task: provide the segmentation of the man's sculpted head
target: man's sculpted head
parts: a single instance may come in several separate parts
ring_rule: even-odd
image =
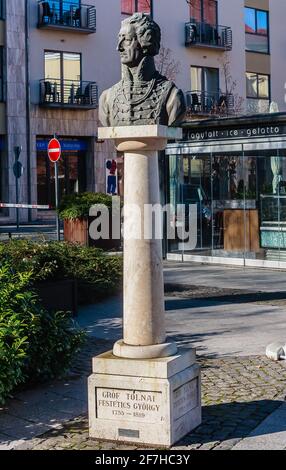
[[[175,84],[157,71],[154,57],[159,54],[161,43],[161,30],[157,23],[153,21],[151,17],[143,13],[137,13],[122,22],[117,49],[120,53],[122,66],[122,80],[101,94],[99,106],[99,119],[104,126],[118,126],[153,125],[158,124],[166,126],[176,124],[184,117],[186,108],[183,92],[177,88]]]
[[[138,66],[144,57],[148,56],[153,57],[159,53],[161,40],[161,32],[159,27],[148,15],[138,13],[123,21],[119,34],[119,40],[117,49],[120,53],[122,63],[132,68]]]

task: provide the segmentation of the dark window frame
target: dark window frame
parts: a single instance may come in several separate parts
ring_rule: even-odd
[[[4,50],[4,46],[0,46],[0,102],[4,102],[4,65],[5,61]]]
[[[220,69],[216,67],[210,67],[194,65],[191,65],[191,69],[194,68],[199,69],[197,68],[202,69],[202,79],[203,89],[201,90],[196,90],[206,93],[210,92],[206,89],[205,84],[205,76],[204,72],[206,69],[210,70],[214,70],[217,72],[218,82],[218,88],[217,92],[219,93],[220,89]],[[193,89],[191,83],[191,90]]]
[[[247,71],[246,74],[246,85],[247,83],[247,74],[249,74],[256,75],[257,83],[257,97],[249,96],[246,93],[246,99],[261,100],[263,100],[271,102],[271,74],[253,72]],[[259,76],[266,77],[268,77],[268,97],[263,97],[259,96],[259,89],[258,82]],[[247,92],[247,88],[246,86],[246,90]]]
[[[0,20],[4,20],[5,18],[5,4],[4,0],[0,0]]]
[[[76,54],[80,56],[80,80],[78,81],[83,81],[82,76],[82,53],[80,52],[62,51],[49,49],[45,49],[44,52],[44,77],[46,80],[45,67],[45,57],[46,53],[55,53],[60,54],[60,80],[62,81],[66,80],[70,80],[69,78],[65,77],[64,76],[64,54]],[[56,77],[51,77],[54,78]]]
[[[201,7],[200,8],[201,19],[201,23],[206,23],[205,18],[204,0],[200,0]],[[218,25],[218,1],[216,0],[210,0],[215,4],[216,12],[216,24],[214,25]],[[191,22],[196,21],[192,15],[192,11],[193,7],[191,3],[190,5],[190,20]]]
[[[124,12],[122,6],[122,1],[121,4],[121,14],[124,15],[128,16],[132,16],[133,14],[138,12],[138,4],[139,0],[132,0],[134,7],[133,11],[132,13],[126,12]],[[150,0],[150,15],[153,19],[153,0]]]
[[[246,22],[245,25],[245,35],[255,36],[267,38],[268,39],[267,44],[267,52],[263,52],[249,49],[246,49],[246,52],[252,52],[260,54],[270,54],[270,34],[269,30],[270,26],[269,17],[269,11],[245,6],[244,9],[253,10],[255,13],[255,31],[254,33],[246,31]],[[258,33],[257,30],[258,21],[257,20],[257,13],[260,12],[266,13],[267,19],[267,34]]]

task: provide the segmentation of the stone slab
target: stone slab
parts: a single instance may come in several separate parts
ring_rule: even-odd
[[[182,139],[183,133],[181,128],[175,128],[159,125],[146,125],[140,126],[128,126],[108,127],[104,127],[98,128],[98,138],[102,140],[113,139],[122,139],[147,138],[165,138],[171,140]]]
[[[200,368],[196,363],[185,369],[186,360],[191,359],[188,351],[185,358],[173,358],[173,362],[183,364],[183,370],[177,372],[167,378],[149,377],[143,377],[141,373],[142,360],[125,361],[125,371],[121,370],[122,375],[102,374],[104,361],[107,365],[108,358],[99,360],[101,373],[94,373],[89,379],[89,403],[90,437],[98,440],[131,443],[165,447],[171,446],[201,424],[201,385]],[[111,366],[105,366],[109,372],[114,368],[116,362],[111,356]],[[151,364],[152,375],[154,375],[154,360],[150,360]],[[170,358],[158,360],[169,362]],[[147,363],[142,368],[147,371]],[[165,376],[168,370],[165,365]]]
[[[112,350],[93,359],[93,373],[100,374],[123,376],[129,375],[136,376],[139,372],[141,377],[158,378],[167,379],[195,364],[196,360],[196,349],[190,349],[188,350],[179,350],[177,355],[165,358],[151,359],[136,359],[138,360],[120,358],[113,355]]]
[[[286,450],[286,404],[283,404],[269,416],[254,430],[251,433],[248,437],[242,440],[231,449],[234,450]]]

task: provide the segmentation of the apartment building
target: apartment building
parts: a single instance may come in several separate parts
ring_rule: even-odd
[[[270,101],[276,101],[281,112],[285,110],[285,85],[286,51],[283,24],[286,8],[285,0],[142,0],[86,0],[87,5],[79,0],[1,0],[0,47],[3,52],[3,61],[1,55],[0,89],[1,179],[1,201],[15,203],[16,189],[13,168],[15,160],[15,147],[21,147],[20,161],[23,165],[23,174],[19,180],[20,202],[27,203],[54,204],[54,170],[47,157],[47,142],[55,134],[61,139],[63,153],[60,166],[60,194],[67,194],[84,190],[106,191],[106,161],[117,157],[112,145],[97,140],[98,115],[97,104],[100,93],[120,79],[120,63],[116,47],[117,36],[122,18],[137,11],[143,11],[152,15],[162,28],[163,57],[158,59],[158,65],[166,72],[171,69],[178,85],[186,94],[190,119],[269,111]],[[4,209],[0,213],[0,224],[15,220],[15,211]],[[22,210],[21,221],[36,220],[42,216],[40,212]]]

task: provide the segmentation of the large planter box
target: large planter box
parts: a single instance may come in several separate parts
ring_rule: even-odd
[[[93,217],[78,219],[68,219],[64,220],[64,240],[68,242],[75,243],[85,246],[89,246],[98,248],[102,249],[106,251],[111,250],[120,250],[121,244],[121,239],[112,239],[112,218],[110,215],[110,239],[106,240],[101,239],[99,240],[93,240],[89,235],[89,227],[92,222],[95,218]]]
[[[73,243],[77,243],[84,246],[88,246],[88,240],[89,242],[88,233],[88,219],[84,218],[77,219],[64,219],[64,240]]]
[[[38,295],[41,300],[42,304],[46,310],[50,311],[68,311],[72,312],[74,316],[78,314],[78,301],[77,282],[74,280],[62,280],[60,281],[46,281],[42,283],[37,283],[34,288]]]

